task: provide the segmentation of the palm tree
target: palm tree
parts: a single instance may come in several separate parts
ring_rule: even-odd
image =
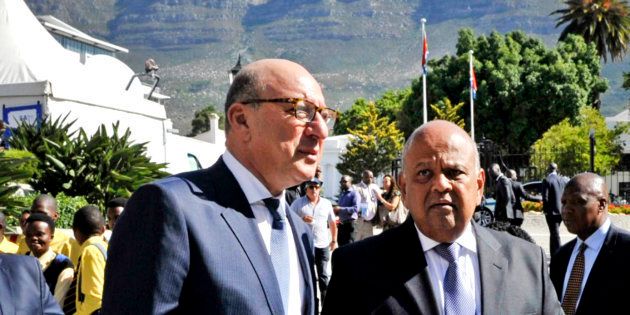
[[[560,35],[560,40],[564,39],[570,34],[577,34],[583,36],[586,42],[595,44],[599,55],[607,62],[607,52],[613,61],[622,59],[628,47],[627,45],[630,37],[630,18],[629,14],[630,10],[626,2],[622,0],[568,0],[564,2],[568,8],[555,10],[552,14],[562,14],[557,20],[556,28],[565,23],[569,23]]]

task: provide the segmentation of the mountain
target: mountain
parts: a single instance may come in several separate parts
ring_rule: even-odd
[[[324,86],[324,91],[329,107],[348,108],[357,97],[376,98],[385,91],[408,86],[420,74],[420,18],[425,17],[431,59],[454,52],[458,29],[471,26],[477,34],[487,34],[494,30],[503,33],[519,29],[542,40],[549,46],[555,45],[561,29],[555,28],[555,17],[548,14],[564,6],[561,0],[388,0],[90,0],[26,0],[29,7],[37,14],[51,14],[84,31],[130,49],[130,53],[119,57],[137,71],[142,71],[145,58],[153,57],[160,66],[162,92],[173,97],[167,104],[167,111],[182,135],[189,131],[193,112],[211,103],[221,109],[228,86],[227,72],[234,64],[239,53],[243,56],[244,63],[263,58],[274,57],[294,60],[306,66]],[[604,65],[603,73],[610,81],[611,88],[603,97],[602,112],[606,115],[616,114],[626,106],[629,94],[621,88],[621,73],[630,69],[621,63]]]

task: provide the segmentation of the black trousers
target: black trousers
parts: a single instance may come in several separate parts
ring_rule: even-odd
[[[318,280],[318,284],[320,292],[320,300],[323,304],[325,297],[330,275],[329,275],[327,266],[330,259],[331,252],[329,247],[321,248],[315,247],[315,264],[317,272]]]
[[[560,240],[559,229],[562,219],[561,215],[545,215],[546,222],[548,226],[550,234],[550,254],[552,257],[560,247]]]
[[[346,222],[340,223],[338,227],[338,242],[339,246],[343,246],[350,243],[354,242],[353,235],[354,230],[353,221],[348,221]]]

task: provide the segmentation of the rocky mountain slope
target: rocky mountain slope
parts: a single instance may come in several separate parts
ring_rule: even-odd
[[[549,45],[555,45],[559,32],[550,13],[564,4],[559,0],[322,0],[64,0],[26,0],[29,7],[37,14],[51,14],[87,32],[128,48],[132,51],[121,58],[137,71],[141,70],[145,59],[152,56],[160,66],[162,91],[173,97],[166,108],[183,135],[188,132],[194,111],[209,104],[221,107],[228,87],[227,71],[233,66],[240,52],[245,63],[265,57],[287,58],[298,61],[311,70],[324,86],[329,106],[345,109],[358,97],[375,98],[388,89],[405,87],[420,74],[420,17],[426,17],[431,59],[453,52],[458,29],[471,26],[478,34],[494,31],[504,32],[519,29],[539,38]],[[625,63],[605,65],[604,72],[611,82],[611,89],[603,98],[603,111],[607,116],[617,113],[627,104],[628,94],[620,88],[622,70],[630,71]]]

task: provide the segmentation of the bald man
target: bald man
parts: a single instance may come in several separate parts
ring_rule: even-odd
[[[434,120],[416,129],[407,142],[403,152],[403,166],[400,183],[404,203],[411,213],[406,222],[377,236],[339,248],[332,254],[333,271],[322,314],[560,314],[561,309],[548,275],[544,252],[540,247],[502,232],[494,231],[481,227],[471,220],[476,206],[480,203],[485,181],[485,172],[480,168],[476,145],[464,130],[450,122]],[[374,273],[374,266],[380,266],[380,272]]]
[[[323,143],[335,121],[336,112],[327,108],[320,85],[305,68],[289,60],[267,59],[249,64],[236,75],[227,95],[225,106],[226,128],[226,151],[218,161],[208,169],[176,175],[142,187],[133,194],[116,224],[116,231],[111,238],[107,263],[103,311],[108,314],[202,313],[211,314],[314,314],[316,309],[313,263],[313,240],[310,228],[294,213],[289,211],[284,196],[284,189],[299,184],[313,177],[323,152]]]
[[[627,293],[630,287],[630,234],[612,225],[608,216],[609,194],[608,188],[603,178],[593,173],[581,173],[572,178],[566,186],[561,198],[562,208],[561,213],[563,221],[569,232],[576,234],[577,238],[562,246],[552,258],[550,269],[551,277],[566,314],[618,314],[627,308]]]

